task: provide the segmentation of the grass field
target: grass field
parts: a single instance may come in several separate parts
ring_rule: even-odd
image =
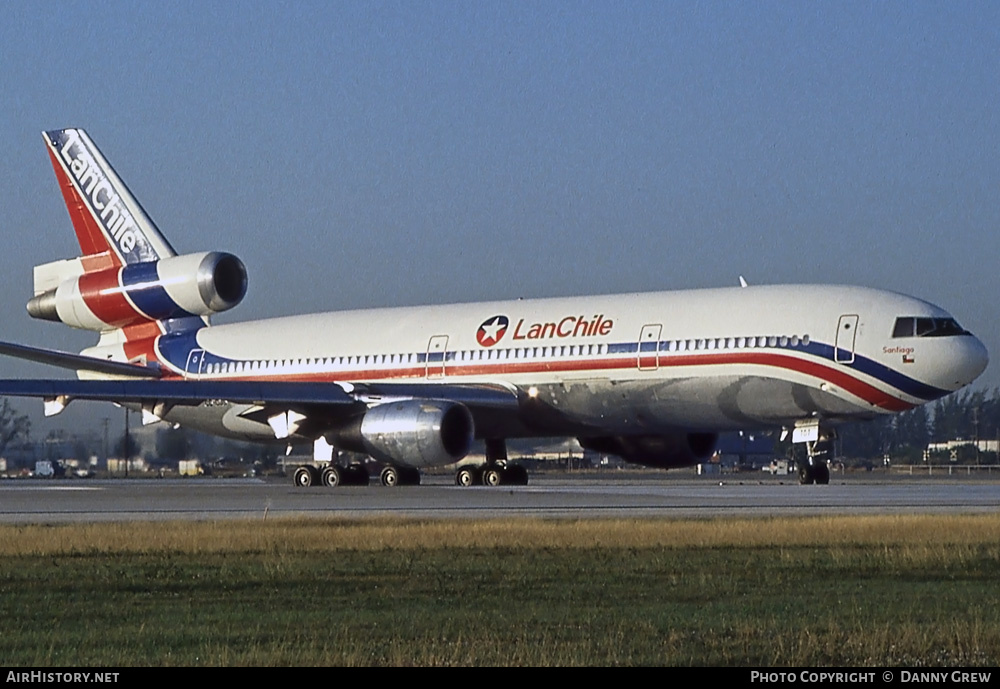
[[[0,655],[8,666],[233,665],[908,665],[997,665],[1000,653],[1000,515],[977,516],[849,517],[812,519],[375,521],[298,520],[0,527]]]

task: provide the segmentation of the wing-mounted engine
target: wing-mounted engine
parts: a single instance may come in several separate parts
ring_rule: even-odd
[[[468,408],[459,403],[444,400],[422,399],[410,399],[376,405],[368,409],[358,422],[334,435],[332,439],[341,448],[367,453],[378,460],[396,465],[416,468],[446,465],[459,461],[468,454],[474,435],[474,423]]]
[[[101,332],[146,322],[194,316],[206,316],[228,310],[241,302],[247,290],[247,274],[243,262],[232,254],[220,252],[203,252],[87,272],[81,259],[51,263],[35,268],[35,295],[26,306],[31,317],[59,322],[79,328]]]
[[[617,455],[628,462],[656,468],[677,468],[697,465],[711,456],[716,446],[718,435],[713,433],[679,433],[675,434],[643,436],[621,436],[590,438],[579,438],[582,448],[598,452]]]

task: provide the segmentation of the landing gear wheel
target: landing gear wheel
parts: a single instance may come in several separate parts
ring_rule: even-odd
[[[382,471],[380,475],[380,480],[383,486],[392,487],[399,485],[400,481],[400,475],[398,469],[392,466],[387,466]]]
[[[365,467],[362,464],[356,463],[346,467],[341,467],[342,485],[368,485],[370,477]]]
[[[322,485],[333,488],[347,483],[342,473],[344,469],[332,464],[323,469],[321,473]]]
[[[503,482],[503,470],[497,467],[489,467],[483,472],[482,479],[483,485],[491,487],[500,486]]]
[[[528,485],[528,472],[521,464],[511,464],[506,467],[505,483],[508,483],[512,485]]]
[[[816,481],[813,473],[813,467],[806,465],[800,465],[798,468],[799,481],[801,485],[811,485]]]
[[[824,462],[813,467],[813,471],[814,479],[816,484],[826,485],[829,484],[830,478],[830,472],[829,465]]]
[[[310,487],[319,484],[319,474],[316,468],[310,465],[304,465],[297,468],[293,475],[293,482],[298,487]]]
[[[800,484],[805,485],[814,484],[827,485],[830,480],[830,471],[828,458],[832,456],[834,435],[831,429],[820,430],[817,440],[806,442],[807,458],[799,463],[798,469]]]
[[[466,487],[474,486],[477,482],[477,472],[475,468],[471,467],[464,467],[457,470],[455,482],[457,486]]]
[[[403,485],[419,485],[420,481],[420,475],[419,470],[408,467],[395,467],[390,465],[384,468],[380,475],[380,479],[383,486],[392,487]]]

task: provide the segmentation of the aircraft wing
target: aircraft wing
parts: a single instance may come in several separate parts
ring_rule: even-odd
[[[114,380],[73,380],[9,379],[0,381],[0,396],[10,396],[44,398],[63,398],[126,403],[161,402],[184,405],[196,405],[208,400],[225,400],[233,403],[288,405],[356,405],[359,401],[336,384],[316,383],[266,383],[246,381]]]
[[[501,386],[487,385],[411,384],[365,384],[310,382],[146,380],[80,380],[8,379],[0,381],[0,396],[41,398],[46,401],[46,414],[56,414],[73,399],[141,405],[145,408],[184,406],[196,406],[208,400],[221,400],[232,403],[254,405],[267,409],[297,410],[306,413],[322,408],[324,417],[347,417],[363,411],[373,405],[406,399],[446,400],[466,405],[474,414],[501,409],[513,411],[518,408],[517,392]]]

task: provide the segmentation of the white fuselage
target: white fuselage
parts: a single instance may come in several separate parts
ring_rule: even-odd
[[[603,433],[625,434],[776,427],[812,417],[834,422],[903,411],[969,384],[985,367],[988,355],[979,340],[967,333],[941,337],[893,336],[897,318],[951,319],[945,311],[922,300],[890,292],[855,287],[808,285],[751,287],[333,312],[207,327],[194,332],[159,337],[154,356],[175,375],[195,379],[327,381],[340,384],[377,381],[504,385],[539,403],[538,412],[495,432],[510,436]],[[214,410],[205,429],[250,437],[267,437],[270,428],[241,418],[238,409]],[[187,424],[203,407],[183,412]],[[90,351],[107,357],[107,346]]]
[[[247,291],[246,269],[237,257],[217,251],[178,256],[82,128],[48,130],[42,134],[80,245],[80,257],[36,266],[30,315],[101,333],[101,343],[81,356],[16,346],[2,347],[9,354],[77,369],[83,377],[118,376],[132,381],[66,386],[52,381],[12,382],[5,388],[18,395],[41,396],[55,413],[74,397],[120,401],[143,409],[146,419],[164,418],[214,433],[254,439],[312,440],[317,454],[325,442],[363,448],[389,462],[412,467],[443,463],[465,454],[474,434],[493,447],[491,462],[502,457],[499,441],[509,437],[575,436],[639,462],[659,466],[690,465],[711,449],[718,431],[795,425],[804,442],[819,442],[819,425],[901,411],[940,397],[973,381],[987,365],[986,348],[944,311],[923,301],[886,291],[840,286],[771,286],[349,311],[207,327],[207,317],[238,305]],[[145,379],[162,375],[208,382],[149,385]],[[219,381],[316,381],[321,385],[266,385]]]

